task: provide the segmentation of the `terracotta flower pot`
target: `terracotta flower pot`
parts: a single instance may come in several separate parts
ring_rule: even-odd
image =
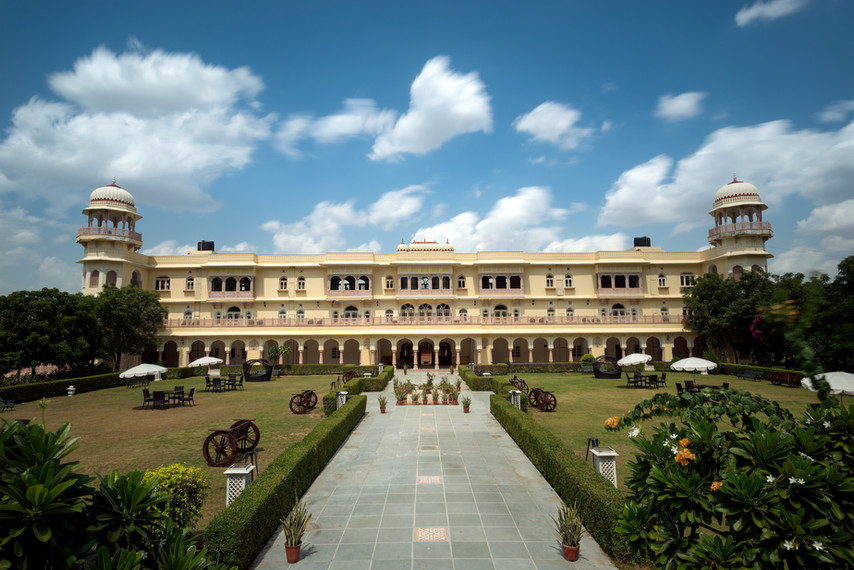
[[[562,544],[564,556],[567,561],[577,561],[579,557],[579,552],[580,546],[569,546],[564,544],[563,546]]]
[[[465,413],[469,413],[469,407],[463,407],[464,414]]]
[[[285,545],[286,553],[287,562],[292,564],[298,562],[300,554],[301,543],[294,546]]]
[[[386,408],[385,406],[381,406],[380,409],[381,413],[384,414],[386,413]]]

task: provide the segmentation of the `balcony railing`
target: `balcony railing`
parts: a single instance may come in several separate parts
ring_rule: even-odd
[[[480,288],[478,292],[480,296],[524,296],[524,288],[491,288],[493,289]]]
[[[746,231],[754,231],[771,232],[771,226],[770,222],[757,222],[741,222],[733,224],[726,224],[718,226],[709,230],[709,238],[713,238],[725,234]]]
[[[599,287],[597,290],[597,294],[602,297],[638,297],[643,296],[643,290],[641,287],[607,288]]]
[[[327,297],[373,297],[373,291],[368,289],[360,290],[337,290],[327,289]]]
[[[396,291],[396,295],[399,297],[404,296],[416,296],[424,297],[445,296],[452,297],[454,293],[453,289],[401,289]]]
[[[142,237],[140,233],[126,229],[111,227],[83,227],[78,230],[78,236],[87,235],[93,235],[112,236],[131,239],[137,241],[142,241]]]
[[[682,324],[682,316],[641,315],[637,316],[561,316],[523,316],[491,317],[434,316],[415,316],[336,318],[325,317],[317,318],[266,318],[180,319],[167,319],[164,323],[164,328],[207,327],[257,327],[280,328],[298,327],[401,326],[429,326],[433,325],[482,326],[583,325],[636,324]]]
[[[254,291],[208,291],[208,298],[254,298]]]

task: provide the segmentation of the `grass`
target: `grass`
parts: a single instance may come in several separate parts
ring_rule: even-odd
[[[651,389],[626,387],[626,379],[596,379],[591,374],[526,374],[524,378],[530,387],[541,387],[556,394],[558,404],[554,412],[546,413],[529,406],[528,412],[537,421],[557,435],[581,457],[585,456],[588,438],[599,438],[600,445],[611,447],[618,452],[617,465],[618,484],[623,490],[627,463],[632,460],[635,449],[627,435],[627,430],[612,432],[605,429],[604,422],[608,417],[621,415],[645,398],[650,398],[658,391]],[[726,375],[693,376],[689,373],[667,372],[667,387],[658,390],[676,394],[675,383],[693,379],[698,383],[719,385],[723,382],[729,382],[731,389],[740,389],[764,396],[791,410],[796,416],[811,404],[818,402],[816,393],[803,389],[793,389],[782,386],[775,386],[766,381],[757,382]],[[659,418],[641,424],[641,428],[651,429],[667,418]],[[592,455],[589,459],[592,465]]]
[[[224,468],[209,468],[202,455],[202,445],[211,428],[229,428],[235,418],[253,418],[262,435],[257,450],[260,471],[285,450],[308,434],[324,417],[320,404],[306,415],[293,415],[288,406],[292,394],[313,388],[320,398],[327,392],[335,376],[298,376],[277,378],[270,382],[244,383],[245,390],[213,393],[203,391],[205,383],[203,377],[161,381],[148,387],[170,389],[176,385],[183,385],[186,393],[195,386],[195,405],[154,410],[142,407],[142,388],[113,388],[66,397],[51,398],[44,412],[47,429],[56,429],[66,422],[72,422],[72,436],[80,438],[70,458],[81,463],[79,471],[93,475],[97,473],[105,474],[115,468],[124,473],[134,469],[151,470],[163,465],[178,463],[201,468],[206,472],[210,488],[197,528],[203,529],[212,516],[225,507],[225,483]],[[40,422],[42,417],[38,401],[17,404],[13,412],[4,414],[4,419],[27,418]]]

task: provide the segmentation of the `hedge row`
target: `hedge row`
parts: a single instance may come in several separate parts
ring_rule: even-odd
[[[73,385],[77,394],[124,385],[126,380],[119,378],[119,372],[112,373],[78,378],[20,384],[0,388],[0,397],[16,403],[39,400],[44,397],[66,396],[68,386]]]
[[[564,501],[571,503],[577,501],[585,528],[609,556],[623,560],[631,559],[626,541],[615,529],[626,501],[624,493],[615,488],[605,477],[595,471],[550,431],[535,422],[530,416],[518,410],[500,396],[490,396],[490,412],[508,433]]]
[[[458,370],[459,375],[470,389],[474,391],[491,391],[507,400],[509,403],[510,399],[509,391],[516,389],[505,376],[491,376],[487,377],[475,375],[467,366],[460,366]],[[521,398],[521,409],[527,412],[528,402],[526,396],[523,394]]]
[[[236,565],[242,569],[248,568],[278,528],[281,519],[289,513],[298,497],[306,491],[364,415],[367,398],[363,396],[353,396],[342,408],[319,424],[301,441],[293,445],[276,458],[238,497],[232,504],[213,518],[206,528],[204,542],[212,556],[229,566]]]
[[[382,373],[375,377],[358,377],[351,380],[345,385],[340,389],[348,391],[348,397],[366,392],[379,392],[383,391],[388,383],[394,376],[394,368],[390,365],[384,367]],[[322,400],[322,404],[324,412],[327,416],[334,412],[337,404],[336,400],[337,390],[334,390],[323,396]]]
[[[794,373],[806,376],[805,372],[798,370],[794,370],[782,368],[772,368],[749,365],[743,365],[727,363],[720,363],[720,372],[726,374],[733,375],[737,375],[745,371],[753,371],[762,374],[763,379],[769,379],[772,373]]]

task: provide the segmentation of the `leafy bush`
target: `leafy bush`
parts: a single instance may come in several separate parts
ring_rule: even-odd
[[[591,354],[589,353],[583,355],[580,360],[580,365],[583,366],[592,366],[595,361],[595,357]]]
[[[162,466],[153,471],[145,472],[143,481],[147,482],[153,479],[158,479],[155,490],[158,495],[167,497],[164,502],[158,504],[153,508],[167,517],[179,527],[192,528],[201,516],[201,508],[204,503],[209,486],[205,473],[202,469],[178,464],[174,464],[167,466]]]
[[[120,379],[117,372],[95,376],[22,384],[13,385],[0,388],[0,397],[17,403],[38,400],[44,397],[65,396],[69,385],[74,385],[77,393],[87,392],[124,385],[124,379]]]
[[[626,539],[616,532],[616,524],[625,503],[625,495],[614,487],[605,477],[595,471],[549,430],[538,424],[525,413],[518,410],[503,398],[496,395],[490,397],[490,410],[492,414],[528,457],[565,503],[578,503],[581,516],[587,530],[610,556],[621,559],[630,559]]]
[[[606,426],[616,430],[653,417],[679,418],[680,423],[661,423],[648,438],[637,426],[629,432],[639,450],[636,461],[629,463],[630,475],[626,483],[632,499],[620,518],[619,529],[636,555],[653,557],[657,566],[672,567],[714,566],[719,567],[841,568],[854,566],[854,552],[850,547],[854,534],[854,406],[845,409],[831,403],[807,411],[798,419],[775,402],[741,391],[719,390],[697,395],[658,394],[622,416],[607,419]],[[728,422],[730,429],[720,431],[720,424]]]
[[[226,563],[247,568],[276,531],[283,514],[290,512],[295,502],[295,495],[301,496],[326,465],[365,413],[367,396],[352,396],[345,405],[319,424],[301,441],[293,445],[276,458],[237,498],[229,507],[215,516],[208,525],[205,532],[205,546]]]

